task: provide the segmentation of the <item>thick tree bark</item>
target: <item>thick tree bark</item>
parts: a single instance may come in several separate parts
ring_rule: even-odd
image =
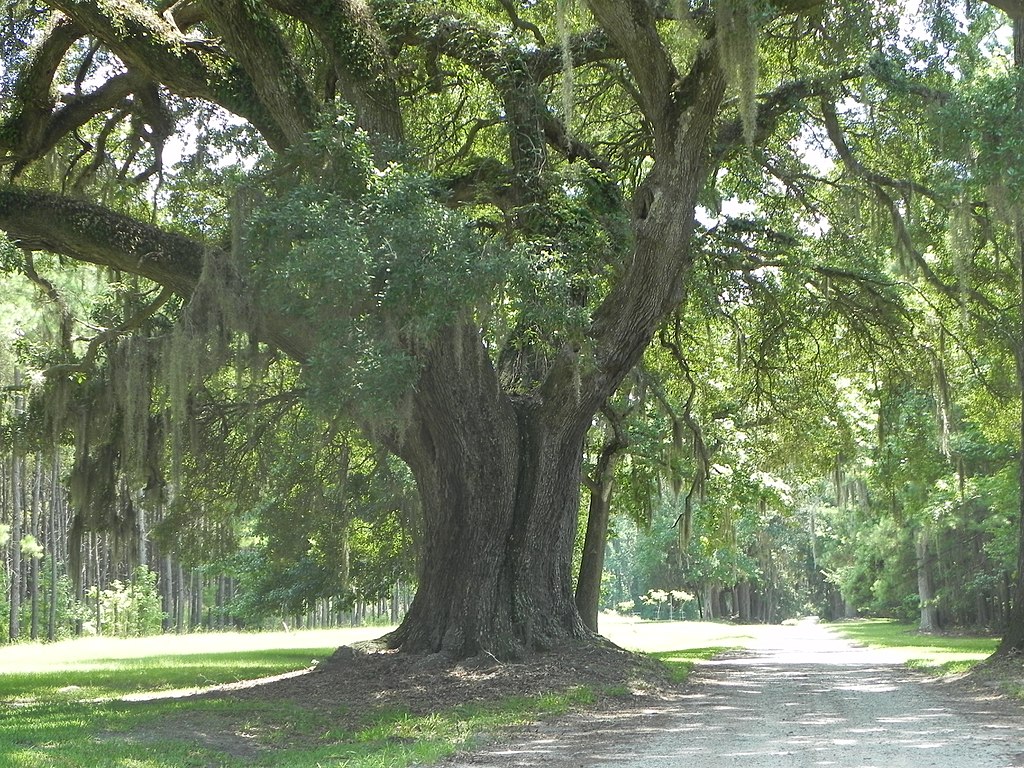
[[[411,422],[394,447],[411,467],[419,489],[424,517],[423,563],[417,593],[402,625],[389,638],[389,643],[404,650],[435,652],[461,657],[487,652],[501,657],[515,657],[571,637],[587,637],[573,600],[571,570],[579,498],[580,462],[587,420],[563,417],[564,408],[527,398],[518,401],[502,392],[488,354],[474,325],[452,327],[432,344],[430,362],[417,383]]]

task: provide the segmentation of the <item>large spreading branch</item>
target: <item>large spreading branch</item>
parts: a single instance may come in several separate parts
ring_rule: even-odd
[[[205,41],[198,41],[184,35],[176,24],[147,7],[135,2],[110,3],[97,0],[54,0],[52,5],[65,13],[122,60],[129,68],[153,82],[162,83],[180,96],[204,99],[250,121],[273,148],[280,150],[289,147],[288,131],[265,106],[251,78],[234,60]]]
[[[657,144],[666,143],[667,150],[676,139],[676,122],[679,112],[679,105],[668,97],[674,90],[679,80],[679,74],[663,44],[657,30],[655,13],[647,0],[587,0],[587,4],[600,25],[621,53],[636,83],[640,101],[639,106],[652,127]]]
[[[191,296],[200,279],[205,258],[229,258],[228,254],[218,254],[211,246],[177,233],[169,232],[99,205],[47,192],[0,186],[0,227],[15,244],[29,251],[41,250],[89,263],[141,276],[186,298]],[[259,311],[255,330],[256,335],[298,361],[306,360],[315,341],[315,334],[301,319],[282,315],[271,309],[259,306],[255,296],[249,296],[250,304]]]
[[[295,146],[315,127],[321,107],[275,21],[257,4],[240,0],[205,0],[204,6],[209,14],[208,22],[221,37],[223,44],[237,63],[247,75],[260,102],[288,143]]]
[[[0,187],[0,227],[13,242],[28,250],[43,250],[75,259],[139,275],[170,288],[183,297],[190,295],[199,279],[203,263],[204,245],[182,235],[168,232],[97,205],[51,193],[12,187]]]

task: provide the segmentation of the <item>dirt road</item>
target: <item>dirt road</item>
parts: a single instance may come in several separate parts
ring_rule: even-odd
[[[445,764],[451,768],[511,768],[515,766],[543,766],[547,768],[696,767],[802,768],[816,766],[842,768],[1024,768],[1024,719],[1015,705],[926,680],[902,666],[903,659],[885,651],[857,648],[824,627],[806,623],[795,627],[777,627],[761,635],[750,650],[699,665],[683,693],[645,709],[570,717],[537,726],[519,741],[460,756]]]

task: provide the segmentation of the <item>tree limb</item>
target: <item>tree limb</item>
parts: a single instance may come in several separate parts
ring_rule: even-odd
[[[1012,19],[1024,17],[1024,0],[985,0],[988,4],[1004,12]]]
[[[757,123],[754,143],[759,144],[768,139],[778,126],[780,120],[810,97],[827,95],[839,84],[863,76],[863,69],[857,68],[842,71],[826,77],[803,79],[783,83],[770,92],[760,95],[757,113]],[[743,145],[744,141],[742,121],[737,118],[722,125],[717,134],[713,153],[716,163],[721,162],[730,152]]]
[[[290,144],[295,145],[314,128],[319,110],[317,101],[280,30],[267,13],[263,12],[259,4],[237,0],[203,0],[203,7],[208,11],[208,22],[221,37],[225,46],[247,74],[259,99],[268,114],[272,116],[279,130]]]
[[[641,101],[639,106],[654,129],[656,141],[675,143],[675,109],[669,97],[679,79],[679,74],[658,34],[653,11],[647,0],[587,0],[587,4],[600,25],[621,53],[637,85]]]
[[[14,243],[25,249],[46,251],[96,265],[108,267],[144,277],[184,297],[190,296],[198,282],[209,246],[179,234],[166,231],[98,205],[46,192],[0,185],[0,227]],[[299,318],[282,315],[258,303],[257,297],[251,296],[258,319],[258,336],[300,362],[307,359],[316,337],[316,332]]]
[[[53,0],[52,5],[65,13],[89,33],[98,38],[131,69],[141,74],[151,81],[163,84],[181,96],[205,99],[249,120],[275,150],[287,148],[289,141],[273,116],[265,108],[252,82],[241,68],[206,43],[187,39],[176,25],[154,11],[134,1],[111,3],[98,0]]]
[[[183,296],[189,295],[199,278],[205,246],[181,235],[170,233],[94,204],[50,193],[7,186],[0,188],[0,226],[15,243],[30,250],[44,250],[79,260],[136,274],[168,287]]]
[[[403,120],[399,105],[392,57],[382,31],[364,0],[335,0],[312,3],[301,0],[267,0],[272,7],[304,23],[318,38],[330,57],[343,94],[356,111],[357,124],[374,137],[394,143],[400,142],[404,135]]]
[[[40,288],[44,294],[58,309],[61,346],[62,350],[69,351],[72,345],[72,317],[70,309],[66,301],[52,282],[39,274],[35,266],[34,259],[31,251],[25,251],[25,260],[24,271],[29,280]]]
[[[136,315],[126,319],[117,326],[103,330],[90,340],[85,354],[80,362],[54,365],[43,371],[43,375],[49,378],[60,376],[65,376],[72,373],[87,373],[91,371],[102,344],[128,332],[140,328],[145,321],[152,316],[169,301],[174,294],[169,288],[163,287],[153,301],[148,304]]]
[[[55,105],[53,81],[62,61],[70,48],[86,31],[71,19],[62,19],[53,27],[48,36],[35,47],[16,82],[11,107],[11,115],[0,127],[0,149],[6,149],[17,158],[33,155],[36,147],[44,143],[50,117]]]

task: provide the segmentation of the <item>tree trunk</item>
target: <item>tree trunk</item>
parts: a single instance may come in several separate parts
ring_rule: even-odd
[[[737,611],[740,623],[751,623],[753,615],[752,613],[751,586],[750,581],[744,581],[736,586],[735,590],[737,597]]]
[[[613,481],[610,470],[606,477],[602,476],[591,488],[586,531],[580,568],[575,595],[575,603],[585,626],[591,631],[598,632],[598,617],[608,528],[610,515]]]
[[[930,532],[926,526],[919,531],[916,541],[917,571],[918,590],[920,605],[920,620],[919,631],[924,632],[936,632],[939,628],[938,610],[935,601],[934,579],[933,572],[935,557],[931,542]]]
[[[587,483],[589,490],[589,506],[586,531],[575,595],[575,602],[585,627],[594,632],[598,632],[598,615],[612,496],[614,485],[614,471],[619,453],[626,446],[622,431],[613,414],[610,418],[612,431],[603,446],[595,465],[593,475]]]
[[[94,568],[94,583],[96,591],[95,618],[95,633],[98,636],[103,634],[103,625],[102,602],[101,596],[102,590],[102,580],[98,534],[90,533],[91,549],[91,557],[89,562]]]
[[[9,641],[14,642],[20,637],[20,606],[22,586],[21,569],[21,544],[23,521],[23,501],[24,457],[19,454],[16,444],[11,453],[11,479],[12,519],[10,545],[11,549],[11,575],[9,583],[10,592],[9,609]],[[15,413],[19,414],[23,407],[22,397],[18,394],[15,399]],[[14,371],[14,385],[17,390],[21,385],[21,371]]]
[[[186,604],[188,597],[183,566],[180,561],[176,564],[175,573],[175,598],[174,602],[175,608],[175,630],[177,634],[183,634],[185,630],[185,616],[187,608]]]
[[[411,422],[396,450],[410,466],[419,490],[424,516],[424,549],[418,591],[402,624],[389,637],[390,645],[411,651],[438,652],[462,658],[485,652],[507,659],[552,646],[562,640],[588,636],[572,595],[572,558],[578,512],[583,438],[590,419],[563,417],[574,410],[571,403],[542,403],[539,398],[515,399],[505,396],[477,331],[462,325],[437,340],[415,391]]]
[[[41,537],[40,530],[40,517],[42,501],[42,456],[37,453],[34,460],[32,501],[30,523],[30,533],[38,544]],[[38,640],[40,619],[39,614],[39,590],[40,556],[32,556],[29,566],[29,593],[31,609],[31,615],[30,636],[32,640]]]
[[[59,452],[55,452],[51,469],[49,504],[48,503],[47,545],[48,561],[50,578],[49,589],[47,628],[47,640],[52,642],[56,637],[58,587],[57,550],[59,506],[61,501],[60,468]]]

